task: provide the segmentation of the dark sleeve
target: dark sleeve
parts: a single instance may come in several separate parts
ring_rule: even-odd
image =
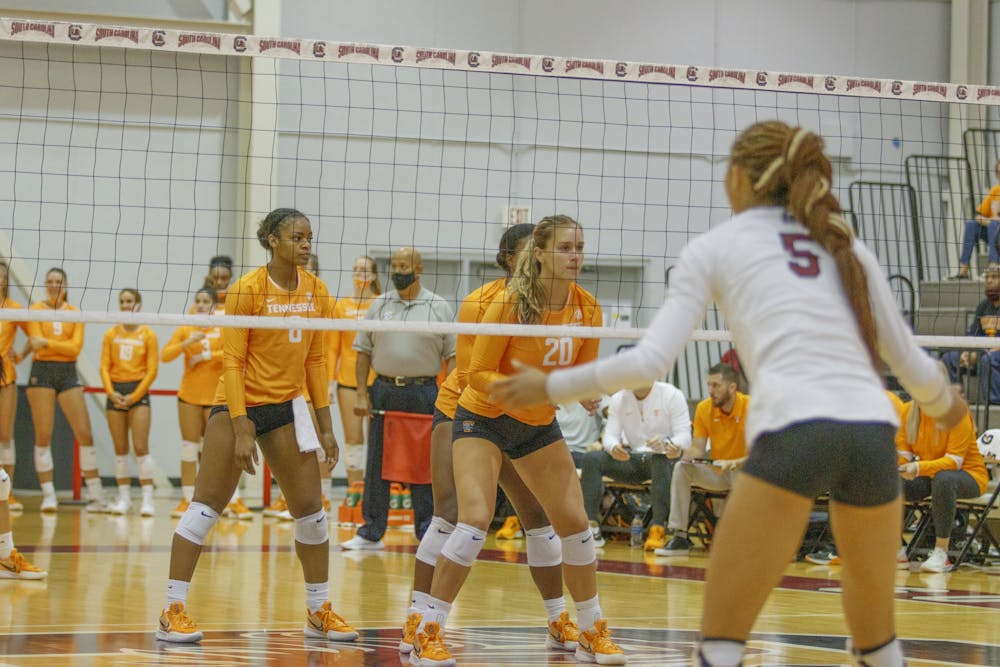
[[[970,325],[966,335],[971,336],[984,336],[985,334],[981,326],[980,321],[981,317],[988,314],[989,307],[992,305],[987,298],[979,303],[974,314],[973,321]]]

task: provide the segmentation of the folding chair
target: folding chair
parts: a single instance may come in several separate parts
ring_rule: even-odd
[[[978,498],[970,499],[958,499],[957,504],[958,510],[968,512],[968,524],[973,527],[972,532],[967,538],[963,547],[954,561],[953,568],[957,569],[970,555],[978,539],[978,549],[976,555],[980,562],[985,562],[988,558],[991,547],[1000,551],[1000,542],[990,527],[988,521],[990,513],[997,507],[998,497],[1000,497],[1000,461],[994,457],[984,457],[988,468],[992,471],[991,480],[987,488],[987,492]]]
[[[630,525],[634,513],[633,506],[627,500],[628,494],[639,494],[648,496],[650,481],[637,484],[624,483],[605,477],[603,481],[605,499],[610,498],[610,502],[602,502],[602,506],[607,505],[600,515],[599,522],[602,532],[609,533],[628,533],[631,529]],[[647,508],[643,516],[643,527],[647,528],[651,515],[651,508]]]
[[[724,500],[728,495],[728,491],[712,491],[692,485],[691,492],[691,509],[689,518],[688,533],[689,537],[697,537],[707,549],[711,542],[718,520],[713,501]]]

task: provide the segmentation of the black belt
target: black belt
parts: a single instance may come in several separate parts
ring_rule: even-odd
[[[400,376],[389,376],[378,374],[377,378],[383,381],[391,383],[398,387],[413,385],[423,385],[436,383],[436,376],[416,376],[412,377]]]

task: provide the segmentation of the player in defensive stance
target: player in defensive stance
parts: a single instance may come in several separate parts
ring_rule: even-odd
[[[430,527],[421,540],[415,558],[412,600],[399,646],[401,654],[412,651],[421,617],[417,610],[430,593],[434,570],[446,541],[455,528],[458,513],[455,494],[455,473],[452,463],[453,422],[460,396],[467,382],[467,370],[475,339],[473,335],[459,335],[456,339],[456,366],[439,389],[434,415],[431,448],[432,483],[435,510]],[[505,456],[499,472],[499,483],[524,522],[527,558],[533,580],[540,593],[548,618],[547,648],[575,651],[578,644],[578,629],[566,610],[561,567],[561,543],[544,512]],[[533,232],[534,224],[518,224],[509,228],[501,238],[496,260],[507,276],[484,285],[467,296],[459,307],[458,322],[479,323],[497,295],[504,292],[518,256]]]
[[[224,371],[207,427],[201,463],[193,500],[174,531],[166,602],[156,634],[158,639],[177,642],[196,642],[203,636],[185,610],[188,588],[205,539],[227,504],[243,470],[252,475],[258,462],[255,439],[282,489],[295,523],[295,548],[304,572],[307,613],[305,636],[338,641],[353,641],[359,634],[330,608],[328,579],[329,540],[326,515],[321,503],[320,482],[315,452],[321,445],[331,462],[338,459],[338,446],[333,433],[327,390],[327,376],[323,332],[298,329],[223,329]],[[303,269],[309,261],[313,234],[309,220],[297,210],[279,207],[267,215],[258,228],[258,240],[271,254],[269,263],[243,276],[227,293],[226,315],[313,318],[327,314],[332,299],[323,281]],[[304,385],[311,394],[319,431],[318,436],[302,394]]]
[[[713,300],[720,306],[755,391],[745,431],[751,452],[731,492],[710,556],[696,665],[738,666],[755,618],[799,545],[814,497],[830,490],[832,523],[843,566],[843,603],[851,637],[847,645],[854,665],[898,667],[905,663],[894,629],[893,591],[902,514],[894,438],[898,418],[882,387],[882,360],[886,361],[918,403],[946,429],[955,426],[968,413],[968,407],[911,337],[874,255],[856,241],[831,190],[831,169],[820,136],[774,121],[755,124],[740,134],[733,145],[724,186],[735,214],[732,220],[693,240],[682,253],[666,301],[638,346],[614,358],[545,375],[533,370],[493,384],[490,390],[504,406],[556,403],[646,385],[669,370]]]
[[[568,337],[477,336],[468,367],[468,384],[462,392],[454,418],[452,451],[459,519],[437,558],[430,595],[413,609],[421,618],[410,662],[419,667],[445,667],[456,663],[442,640],[442,631],[452,604],[481,549],[494,511],[497,484],[504,454],[551,521],[555,533],[560,537],[563,578],[574,600],[579,627],[576,659],[601,664],[625,665],[625,654],[612,641],[597,595],[596,552],[575,467],[558,425],[553,405],[509,410],[494,403],[486,386],[514,371],[514,364],[521,363],[547,371],[596,359],[599,340]],[[501,292],[486,311],[481,322],[593,326],[602,323],[601,309],[595,298],[575,283],[583,261],[583,231],[573,218],[557,214],[540,220],[519,257],[508,289]]]

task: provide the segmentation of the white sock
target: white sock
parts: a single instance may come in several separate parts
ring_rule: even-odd
[[[329,599],[329,586],[328,582],[314,583],[305,582],[305,595],[307,607],[310,613],[314,613],[321,608]]]
[[[190,581],[185,581],[168,579],[167,586],[167,602],[166,606],[168,607],[175,602],[179,602],[186,605],[186,599],[190,585]]]
[[[55,496],[54,483],[50,481],[48,482],[41,482],[41,488],[43,493],[43,497],[50,497]]]
[[[187,500],[190,503],[193,499],[194,486],[192,485],[190,486],[182,485],[182,492],[183,498]]]
[[[408,614],[418,613],[422,614],[424,610],[426,610],[428,602],[430,598],[429,594],[420,591],[414,590],[411,597],[411,605],[408,610]]]
[[[599,596],[595,595],[594,597],[588,600],[577,602],[575,604],[577,614],[578,624],[581,631],[592,629],[598,620],[604,617],[599,601]]]
[[[557,598],[542,600],[547,614],[549,623],[557,620],[566,609],[565,597],[561,596]]]
[[[149,484],[144,484],[141,486],[142,492],[142,501],[145,503],[152,502],[154,487],[150,482]]]
[[[422,612],[422,619],[418,630],[422,630],[428,622],[437,622],[442,629],[444,628],[449,614],[452,608],[452,604],[432,597],[428,594],[426,603],[426,607]]]
[[[863,665],[867,667],[903,667],[905,663],[900,643],[897,639],[893,638],[892,640],[880,647],[865,652],[857,651],[851,651],[856,664]]]
[[[12,532],[8,530],[8,532],[0,534],[0,559],[8,559],[14,547]]]
[[[119,500],[129,503],[131,499],[130,495],[131,485],[129,484],[118,484]]]
[[[85,479],[90,500],[97,500],[101,499],[103,490],[101,480],[99,476]]]
[[[701,664],[713,667],[737,667],[741,665],[744,651],[745,643],[734,640],[711,639],[702,641],[696,648],[696,663],[700,657]]]

